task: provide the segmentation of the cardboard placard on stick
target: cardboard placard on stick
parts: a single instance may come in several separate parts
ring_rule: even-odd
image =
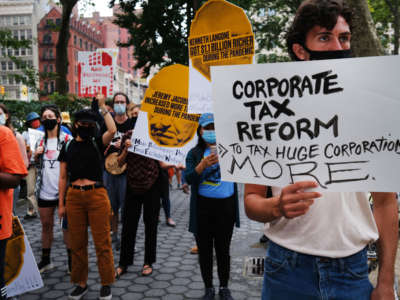
[[[197,12],[195,17],[192,21],[188,43],[190,61],[189,64],[189,105],[188,109],[189,113],[201,113],[212,112],[211,87],[211,80],[210,67],[220,65],[252,64],[254,55],[254,36],[251,25],[243,9],[224,0],[210,0],[205,3]]]

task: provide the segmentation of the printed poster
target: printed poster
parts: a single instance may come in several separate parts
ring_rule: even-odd
[[[99,93],[101,93],[107,97],[112,97],[114,93],[114,75],[116,71],[115,64],[116,58],[115,53],[112,48],[109,52],[105,48],[100,50],[91,52],[78,52],[78,96],[90,98],[95,96]]]
[[[129,151],[174,165],[181,164],[185,165],[185,158],[189,150],[195,146],[197,142],[197,138],[196,134],[200,115],[187,113],[188,101],[188,67],[178,64],[162,68],[152,79],[142,101],[141,109],[132,136],[132,146]]]
[[[399,187],[400,153],[400,87],[398,83],[398,71],[400,67],[400,58],[396,55],[382,57],[354,58],[349,59],[217,67],[212,68],[215,121],[220,166],[223,180],[283,187],[292,183],[303,180],[312,180],[318,182],[320,191],[363,192],[397,192]]]
[[[43,287],[43,282],[40,274],[29,242],[22,227],[22,226],[17,217],[13,217],[13,234],[7,242],[6,255],[6,261],[4,273],[4,277],[6,284],[7,296],[10,297],[16,296]]]
[[[251,25],[243,9],[226,1],[220,0],[210,0],[205,3],[197,12],[195,17],[192,21],[188,43],[190,61],[189,62],[189,113],[200,113],[213,112],[211,96],[211,80],[210,67],[220,65],[252,64],[254,55],[254,36]]]

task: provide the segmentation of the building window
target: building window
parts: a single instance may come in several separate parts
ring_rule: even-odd
[[[12,24],[12,17],[11,16],[7,16],[6,19],[6,24],[7,26],[11,26]]]
[[[66,85],[67,92],[69,92],[69,81],[67,81],[66,83],[67,87]]]
[[[14,16],[13,19],[13,25],[18,25],[18,16]]]
[[[20,16],[19,19],[19,24],[21,25],[25,25],[25,16]]]
[[[45,34],[43,37],[43,43],[46,44],[50,44],[52,42],[52,38],[51,34]]]
[[[85,50],[88,51],[88,43],[89,42],[85,41]]]
[[[25,48],[21,48],[20,50],[21,56],[25,56],[26,54],[26,49]]]
[[[90,44],[90,51],[93,51],[93,46],[94,45]]]
[[[77,43],[77,37],[78,36],[74,35],[74,43],[75,47]]]
[[[6,71],[7,69],[7,65],[5,61],[2,61],[1,64],[1,69],[2,71]]]
[[[48,94],[49,93],[49,89],[48,82],[45,82],[44,85],[44,90],[45,94]]]
[[[25,24],[31,24],[31,16],[30,15],[26,15],[25,18]]]
[[[51,63],[49,66],[49,72],[53,73],[53,66]]]
[[[8,82],[8,78],[5,74],[4,76],[3,74],[2,79],[3,84],[7,84]]]
[[[20,54],[20,53],[19,49],[14,49],[14,56],[19,56]]]
[[[82,46],[82,39],[80,37],[79,42],[79,44],[80,48],[84,48]]]
[[[59,18],[56,19],[56,24],[57,26],[61,26],[61,19]]]
[[[13,70],[13,63],[14,62],[10,61],[8,63],[8,70]]]
[[[25,30],[21,30],[19,31],[20,39],[21,40],[25,40],[26,38],[25,34]]]
[[[51,81],[50,84],[50,92],[51,94],[54,93],[55,87],[54,81]]]
[[[14,84],[14,77],[13,76],[9,76],[9,84],[12,85]]]
[[[30,48],[27,49],[27,54],[30,55],[34,54],[33,53],[32,49]]]
[[[49,49],[49,58],[52,59],[53,59],[53,49]]]
[[[75,82],[75,94],[78,95],[78,82]]]
[[[18,30],[14,30],[13,33],[13,39],[18,40]]]
[[[43,72],[46,73],[48,73],[48,65],[46,64],[44,64]]]

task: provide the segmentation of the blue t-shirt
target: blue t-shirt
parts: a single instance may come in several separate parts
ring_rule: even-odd
[[[221,181],[220,167],[218,163],[204,170],[202,176],[205,179],[200,183],[198,192],[200,196],[219,199],[231,197],[234,193],[234,183],[230,182]],[[207,148],[204,153],[204,158],[212,153],[209,148]]]

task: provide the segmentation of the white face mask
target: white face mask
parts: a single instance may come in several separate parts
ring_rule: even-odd
[[[6,117],[4,113],[0,115],[0,125],[5,125],[6,121]]]

